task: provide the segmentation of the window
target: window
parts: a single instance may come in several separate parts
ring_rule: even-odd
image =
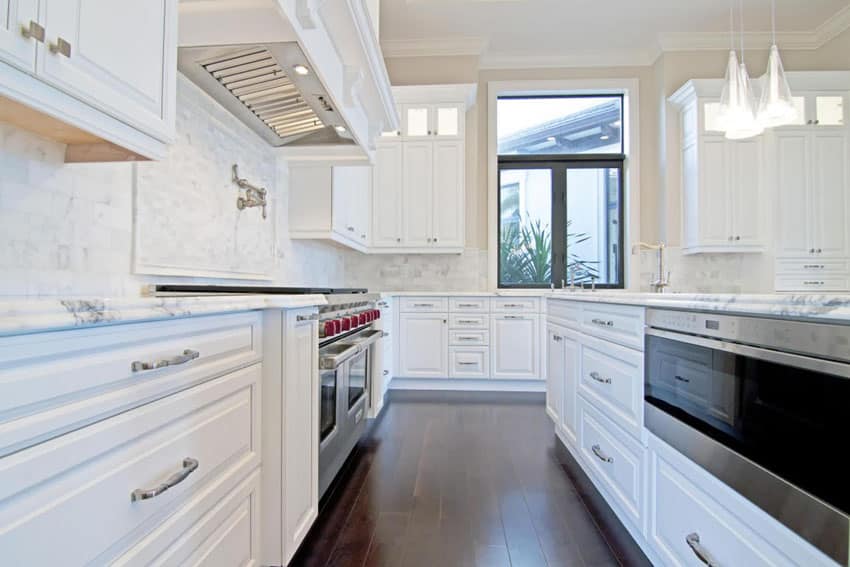
[[[620,288],[624,287],[624,208],[623,97],[618,95],[574,96],[559,95],[536,97],[499,97],[497,107],[499,186],[499,248],[498,263],[499,287],[544,287],[595,282],[599,288]]]

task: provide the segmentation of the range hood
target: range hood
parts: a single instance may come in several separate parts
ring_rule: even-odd
[[[273,146],[318,145],[354,145],[348,126],[332,103],[332,99],[319,79],[308,65],[307,59],[296,41],[263,44],[192,47],[180,47],[178,54],[178,68],[182,73]]]

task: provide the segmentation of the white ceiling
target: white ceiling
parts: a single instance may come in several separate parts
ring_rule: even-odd
[[[660,48],[718,48],[728,44],[730,0],[381,0],[381,39],[386,55],[413,55],[417,51],[450,54],[482,52],[484,59],[500,60],[535,56],[555,58],[592,54],[594,58],[654,58]],[[813,48],[836,35],[850,24],[850,0],[776,0],[780,47]],[[744,0],[744,22],[749,32],[767,32],[770,28],[770,0]],[[768,34],[752,33],[748,38],[754,45],[768,41]]]

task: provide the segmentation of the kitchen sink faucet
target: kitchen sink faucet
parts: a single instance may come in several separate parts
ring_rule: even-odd
[[[665,275],[664,252],[667,246],[663,241],[656,244],[650,244],[643,242],[638,242],[637,247],[643,250],[657,250],[658,254],[658,269],[657,278],[650,284],[654,292],[659,293],[663,293],[666,287],[670,286],[671,272],[667,271]]]

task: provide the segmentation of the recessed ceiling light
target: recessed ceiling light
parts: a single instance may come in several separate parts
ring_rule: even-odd
[[[301,75],[305,75],[309,74],[309,70],[306,66],[299,64],[296,65],[292,67],[295,73]]]
[[[342,134],[346,132],[347,130],[344,126],[340,125],[336,126],[335,125],[335,129],[338,133]]]
[[[556,142],[556,138],[553,136],[549,136],[547,139],[548,142]]]

